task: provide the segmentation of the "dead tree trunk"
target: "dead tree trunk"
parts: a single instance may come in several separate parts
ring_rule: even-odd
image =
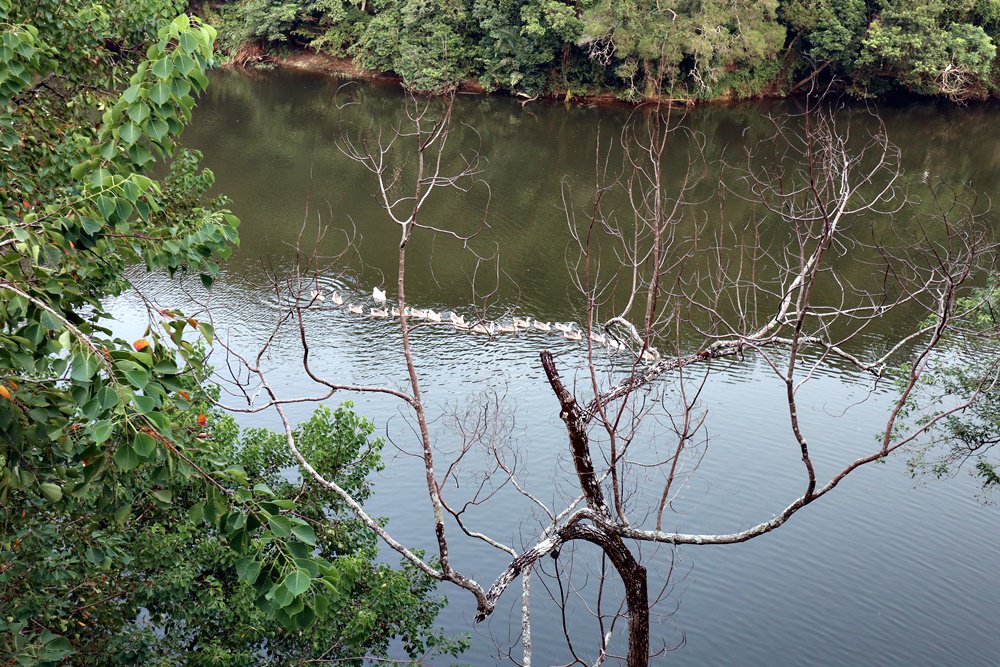
[[[599,480],[595,474],[587,430],[587,422],[575,398],[564,385],[549,351],[544,351],[539,355],[549,383],[560,402],[562,419],[566,425],[575,468],[594,525],[576,524],[563,534],[564,541],[582,539],[597,545],[608,557],[623,581],[628,609],[628,647],[627,664],[631,667],[645,667],[649,662],[649,608],[646,569],[640,564],[616,530],[616,525],[607,508]]]

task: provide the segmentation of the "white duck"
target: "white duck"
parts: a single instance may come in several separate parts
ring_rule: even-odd
[[[473,325],[471,329],[474,333],[493,336],[495,330],[495,326],[492,322],[488,323],[488,326],[480,322]]]
[[[644,350],[641,355],[641,359],[645,361],[655,361],[659,360],[661,356],[657,349],[653,347],[649,347]]]
[[[578,331],[571,327],[563,332],[563,338],[574,341],[578,341],[582,340],[582,334]]]
[[[348,312],[352,314],[363,314],[363,306],[359,304],[348,304]]]
[[[333,292],[331,296],[331,300],[335,305],[339,306],[343,305],[344,301],[343,297],[337,292]]]
[[[531,323],[534,329],[541,331],[548,332],[552,330],[551,324],[548,322],[543,322],[536,320]]]
[[[379,318],[384,318],[388,317],[388,311],[384,309],[374,308],[369,308],[369,316]]]
[[[325,301],[325,296],[322,291],[318,290],[313,290],[310,294],[311,299],[319,301]]]
[[[440,322],[442,319],[441,315],[431,309],[427,309],[426,314],[426,319],[433,322]]]
[[[530,317],[526,319],[518,318],[514,318],[514,326],[517,328],[531,328],[531,319]]]
[[[384,303],[386,300],[386,292],[382,290],[377,287],[373,287],[372,296],[373,300],[380,303]]]

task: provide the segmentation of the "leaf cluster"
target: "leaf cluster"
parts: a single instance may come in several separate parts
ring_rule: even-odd
[[[437,645],[450,652],[461,647],[429,630],[441,603],[430,597],[431,585],[419,575],[375,565],[370,536],[342,516],[335,499],[306,485],[289,486],[290,461],[272,436],[255,431],[242,440],[232,422],[213,412],[206,353],[214,338],[213,324],[175,307],[148,312],[149,324],[137,341],[118,336],[104,302],[129,287],[129,267],[197,275],[210,287],[224,258],[238,245],[237,221],[220,198],[208,199],[213,176],[178,142],[214,62],[215,29],[182,13],[176,0],[40,0],[26,4],[0,0],[0,526],[0,661],[24,665],[52,664],[73,652],[79,660],[129,664],[258,664],[295,655],[356,655],[384,651],[391,637],[402,636],[415,655]],[[378,443],[370,441],[371,426],[345,409],[319,413],[300,433],[330,473],[362,497],[368,493],[366,475],[378,465]]]
[[[914,448],[908,464],[912,474],[942,477],[953,475],[966,466],[981,480],[985,498],[1000,487],[1000,468],[993,450],[1000,442],[1000,368],[995,364],[979,363],[1000,346],[1000,288],[994,282],[986,287],[975,290],[957,302],[957,311],[965,314],[950,327],[948,337],[954,353],[936,360],[928,376],[928,385],[919,410],[912,410],[905,414],[907,424],[928,424],[953,404],[955,396],[974,396],[973,400],[964,409],[933,422],[927,438]]]

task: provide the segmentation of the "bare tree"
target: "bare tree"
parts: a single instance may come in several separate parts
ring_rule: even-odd
[[[463,444],[443,460],[432,436],[412,336],[420,326],[448,326],[411,311],[407,298],[408,245],[415,234],[437,234],[468,247],[481,226],[459,229],[422,218],[426,201],[443,190],[463,190],[477,184],[481,156],[450,153],[454,101],[408,100],[409,127],[368,131],[342,140],[342,151],[372,173],[388,227],[399,233],[395,301],[407,378],[405,387],[346,383],[320,376],[310,361],[311,340],[304,313],[321,305],[307,277],[276,285],[290,298],[272,332],[253,356],[227,350],[240,369],[232,377],[239,387],[258,383],[267,397],[265,404],[233,411],[276,409],[291,451],[307,477],[335,493],[388,546],[429,577],[453,584],[475,596],[479,621],[489,617],[508,588],[521,578],[520,664],[531,665],[531,582],[545,570],[542,559],[586,542],[601,553],[597,612],[599,654],[589,659],[577,655],[567,630],[567,643],[576,663],[588,664],[622,656],[632,667],[649,664],[650,610],[663,595],[651,596],[640,544],[703,545],[745,542],[779,528],[801,509],[832,492],[847,475],[915,441],[937,421],[967,406],[976,395],[956,397],[951,406],[906,431],[899,423],[956,314],[956,300],[967,281],[992,255],[977,209],[938,202],[934,216],[917,217],[909,248],[881,244],[879,226],[898,223],[897,211],[914,204],[903,184],[897,153],[882,127],[857,137],[825,104],[815,104],[801,116],[776,119],[772,140],[747,153],[745,168],[726,167],[727,183],[706,188],[700,137],[686,130],[673,111],[658,106],[637,109],[618,141],[624,156],[622,171],[612,170],[608,152],[598,149],[594,205],[585,213],[566,210],[575,253],[570,268],[581,299],[586,382],[571,384],[551,351],[539,353],[548,385],[559,403],[575,493],[560,507],[550,506],[518,476],[518,452],[510,447],[509,418],[502,397],[490,392],[462,399],[473,408],[454,417]],[[721,360],[739,360],[751,355],[763,360],[784,388],[788,414],[787,453],[801,460],[801,488],[781,511],[735,533],[705,534],[672,531],[671,501],[705,445],[704,383]],[[299,451],[286,405],[352,393],[374,393],[395,397],[412,417],[433,520],[434,559],[422,558],[397,539],[342,488],[316,471]],[[895,364],[905,370],[891,374],[901,387],[878,444],[828,477],[820,477],[813,462],[816,447],[826,445],[802,421],[797,397],[819,368],[835,362],[878,380]],[[534,507],[543,524],[525,549],[506,544],[469,519],[470,509],[490,502],[500,488],[512,488]],[[280,396],[261,361],[286,326],[297,331],[305,374],[324,390],[306,398]],[[507,555],[508,563],[489,585],[477,582],[452,560],[450,546],[458,538],[479,540]],[[872,358],[859,344],[861,333],[903,304],[918,304],[929,317],[925,324],[899,334]],[[728,196],[752,200],[760,214],[755,219],[711,222],[696,201]],[[468,500],[453,500],[445,489],[474,451],[485,453],[488,462]],[[632,452],[644,423],[655,418],[669,425],[673,438],[655,441],[652,454]],[[855,255],[866,258],[868,279],[858,284],[838,270],[838,263]],[[603,601],[608,564],[623,586],[623,601]],[[614,656],[610,640],[619,618],[627,625],[627,655]],[[402,144],[409,146],[416,176],[405,183],[398,162]],[[629,205],[624,217],[605,209],[608,192],[624,193]],[[665,173],[665,158],[689,153],[685,173]],[[555,567],[558,603],[567,601],[562,558]],[[781,229],[765,244],[764,224]],[[483,266],[499,261],[494,254],[476,259]],[[675,400],[663,400],[666,386],[677,389]],[[497,333],[488,322],[479,322],[483,334]]]

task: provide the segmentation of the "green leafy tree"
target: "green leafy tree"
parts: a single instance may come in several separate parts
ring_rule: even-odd
[[[683,12],[689,16],[686,28],[685,53],[693,59],[690,75],[697,92],[704,96],[712,97],[731,89],[742,95],[757,94],[773,77],[777,71],[779,53],[785,41],[786,30],[777,20],[778,0],[759,1],[703,0],[686,6]]]
[[[681,64],[684,57],[682,33],[684,28],[676,3],[665,4],[653,3],[646,0],[628,0],[624,2],[597,0],[583,14],[585,28],[580,41],[593,58],[614,69],[614,74],[627,83],[630,93],[652,92],[661,88],[664,84],[673,85],[681,79]]]
[[[837,72],[847,74],[852,72],[861,48],[861,42],[868,25],[868,8],[864,0],[793,0],[781,6],[781,16],[793,33],[801,38],[804,44],[800,49],[810,59],[819,64],[833,63]]]
[[[583,25],[575,7],[560,0],[543,0],[531,2],[512,0],[476,0],[473,4],[473,14],[483,34],[479,43],[478,58],[482,64],[480,79],[487,89],[500,89],[537,94],[548,89],[554,64],[570,54],[568,48],[582,36]]]
[[[299,629],[276,602],[260,601],[259,560],[237,554],[210,518],[223,508],[204,502],[204,489],[197,479],[165,484],[145,465],[115,479],[115,494],[132,498],[128,508],[95,523],[80,518],[100,515],[96,502],[86,497],[71,506],[46,504],[4,526],[15,557],[3,578],[19,585],[0,588],[5,613],[13,615],[6,647],[0,642],[0,655],[28,664],[42,662],[59,647],[77,652],[77,661],[113,665],[283,665],[310,659],[332,660],[385,653],[391,639],[398,636],[411,656],[434,652],[457,652],[464,644],[432,633],[431,626],[443,601],[431,598],[431,582],[411,568],[395,569],[373,563],[377,550],[372,532],[351,516],[331,492],[286,475],[295,464],[282,437],[257,428],[241,435],[230,418],[209,410],[202,426],[192,414],[187,427],[212,433],[201,441],[202,460],[213,458],[232,471],[221,487],[232,494],[251,487],[274,514],[269,520],[276,534],[296,537],[290,548],[306,581],[294,573],[285,579],[290,592],[306,586],[319,572],[318,556],[324,560],[325,595],[315,597],[310,606],[315,617],[309,627]],[[366,476],[380,468],[381,440],[371,438],[373,424],[355,415],[346,405],[334,411],[323,408],[295,431],[299,443],[320,469],[361,502],[372,492]],[[30,624],[43,624],[57,639],[25,632]],[[249,540],[253,548],[269,548],[267,540]]]
[[[734,90],[741,95],[757,94],[776,74],[778,65],[777,56],[785,40],[785,28],[777,22],[777,2],[723,2],[719,0],[665,3],[634,0],[624,3],[601,0],[588,9],[584,16],[587,27],[582,41],[590,47],[591,53],[614,66],[618,76],[629,81],[630,90],[648,95],[667,87],[680,87],[695,96],[712,97]]]
[[[177,145],[213,60],[214,29],[181,13],[173,0],[109,1],[55,0],[21,3],[0,0],[0,483],[0,656],[21,665],[51,664],[72,653],[104,662],[258,664],[265,656],[318,653],[321,635],[327,652],[383,650],[389,637],[400,635],[415,655],[439,640],[426,630],[439,604],[427,598],[428,584],[411,572],[395,573],[371,565],[372,547],[349,526],[319,533],[313,525],[339,508],[306,487],[291,495],[275,466],[287,467],[264,434],[252,434],[240,449],[231,423],[213,423],[202,343],[212,344],[213,326],[175,309],[155,314],[141,339],[129,341],[117,336],[103,300],[128,288],[125,267],[140,263],[151,269],[198,274],[207,286],[237,243],[236,218],[206,195],[213,175],[198,168],[198,155]],[[370,436],[370,427],[347,413],[321,414],[306,429],[336,443],[345,457]],[[329,472],[364,496],[363,477],[378,458],[353,469],[332,467]],[[157,160],[170,166],[158,181],[146,173]]]
[[[420,91],[442,91],[452,89],[472,75],[472,49],[470,15],[465,3],[447,0],[377,0],[373,4],[376,14],[367,24],[361,37],[351,50],[361,66],[374,70],[399,74],[409,88]]]
[[[224,47],[233,52],[245,44],[252,43],[261,45],[315,48],[340,55],[346,55],[346,50],[359,39],[370,16],[363,9],[361,4],[348,0],[247,0],[223,6],[220,16],[220,36]]]
[[[981,24],[995,25],[997,10],[992,3],[978,3],[971,0],[955,3],[938,0],[924,0],[917,2],[891,0],[886,2],[868,28],[857,63],[856,84],[873,85],[877,92],[885,79],[919,93],[944,95],[958,99],[983,95],[990,84],[990,75],[996,55],[995,41]]]
[[[1000,465],[993,449],[1000,444],[1000,367],[995,363],[979,363],[1000,346],[1000,290],[995,281],[990,286],[979,290],[959,302],[958,309],[966,314],[949,333],[949,342],[959,353],[937,360],[920,414],[911,413],[911,418],[919,423],[932,423],[933,427],[928,438],[915,448],[909,464],[913,474],[941,477],[952,475],[967,466],[981,480],[985,498],[989,498],[1000,486]],[[954,404],[958,396],[973,396],[964,409],[933,423],[940,411]]]

